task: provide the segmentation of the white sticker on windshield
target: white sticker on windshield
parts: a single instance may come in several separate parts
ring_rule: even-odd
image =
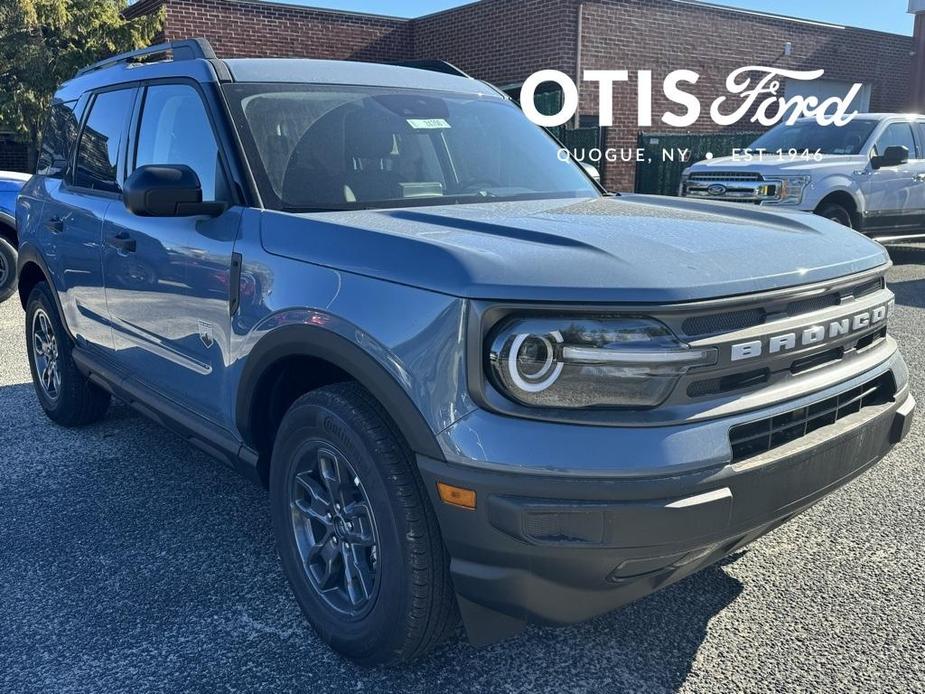
[[[407,119],[407,123],[414,129],[448,129],[452,126],[444,119],[440,118],[434,118],[430,119]]]

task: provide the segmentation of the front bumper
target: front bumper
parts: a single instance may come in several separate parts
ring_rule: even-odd
[[[451,559],[451,571],[467,630],[473,643],[489,643],[517,632],[528,622],[563,624],[578,622],[612,610],[685,577],[767,533],[878,462],[910,429],[915,403],[903,378],[892,401],[864,408],[814,432],[735,463],[726,448],[726,462],[644,475],[598,477],[505,470],[499,466],[463,465],[419,457],[419,465],[437,513]],[[436,492],[436,481],[477,490],[477,508],[472,511],[441,503]],[[620,453],[622,429],[610,429],[613,453]]]

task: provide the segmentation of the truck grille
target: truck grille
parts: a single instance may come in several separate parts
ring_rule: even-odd
[[[699,173],[691,173],[688,180],[709,182],[714,181],[759,181],[763,180],[762,176],[758,173],[744,172],[703,172]]]
[[[734,463],[774,449],[830,425],[851,414],[890,402],[895,394],[895,383],[891,374],[887,373],[860,386],[807,407],[800,408],[777,416],[733,427],[730,431],[730,439]]]

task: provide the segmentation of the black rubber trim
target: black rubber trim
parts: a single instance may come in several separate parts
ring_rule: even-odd
[[[72,357],[78,369],[92,382],[111,393],[148,418],[180,435],[195,446],[258,484],[263,484],[257,469],[257,454],[230,433],[188,410],[157,394],[127,374],[120,374],[117,369],[107,366],[86,350],[78,346],[73,350]]]
[[[13,243],[14,247],[18,246],[17,239],[17,234],[15,222],[15,218],[4,211],[0,211],[0,235]],[[11,233],[10,236],[6,234],[4,225],[10,229]]]
[[[243,261],[242,255],[238,252],[233,252],[231,258],[230,284],[229,312],[232,317],[237,313],[240,306],[240,286]]]
[[[233,77],[226,63],[222,60],[215,57],[213,52],[213,57],[209,61],[218,78],[219,82],[225,83],[234,81]]]
[[[341,336],[321,328],[299,325],[291,325],[279,328],[261,338],[248,357],[240,382],[236,406],[236,423],[246,445],[255,447],[255,438],[251,426],[251,409],[261,378],[279,360],[295,356],[302,356],[322,359],[345,371],[372,393],[393,419],[414,452],[442,460],[444,456],[430,427],[412,400],[391,375],[361,348]]]

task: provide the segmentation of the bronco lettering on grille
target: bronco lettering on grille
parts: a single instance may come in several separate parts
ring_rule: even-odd
[[[868,329],[886,321],[895,307],[895,300],[891,300],[885,304],[829,322],[811,325],[795,331],[773,335],[763,338],[731,345],[730,361],[738,361],[756,358],[766,354],[775,354],[813,345],[822,345],[828,341]]]

